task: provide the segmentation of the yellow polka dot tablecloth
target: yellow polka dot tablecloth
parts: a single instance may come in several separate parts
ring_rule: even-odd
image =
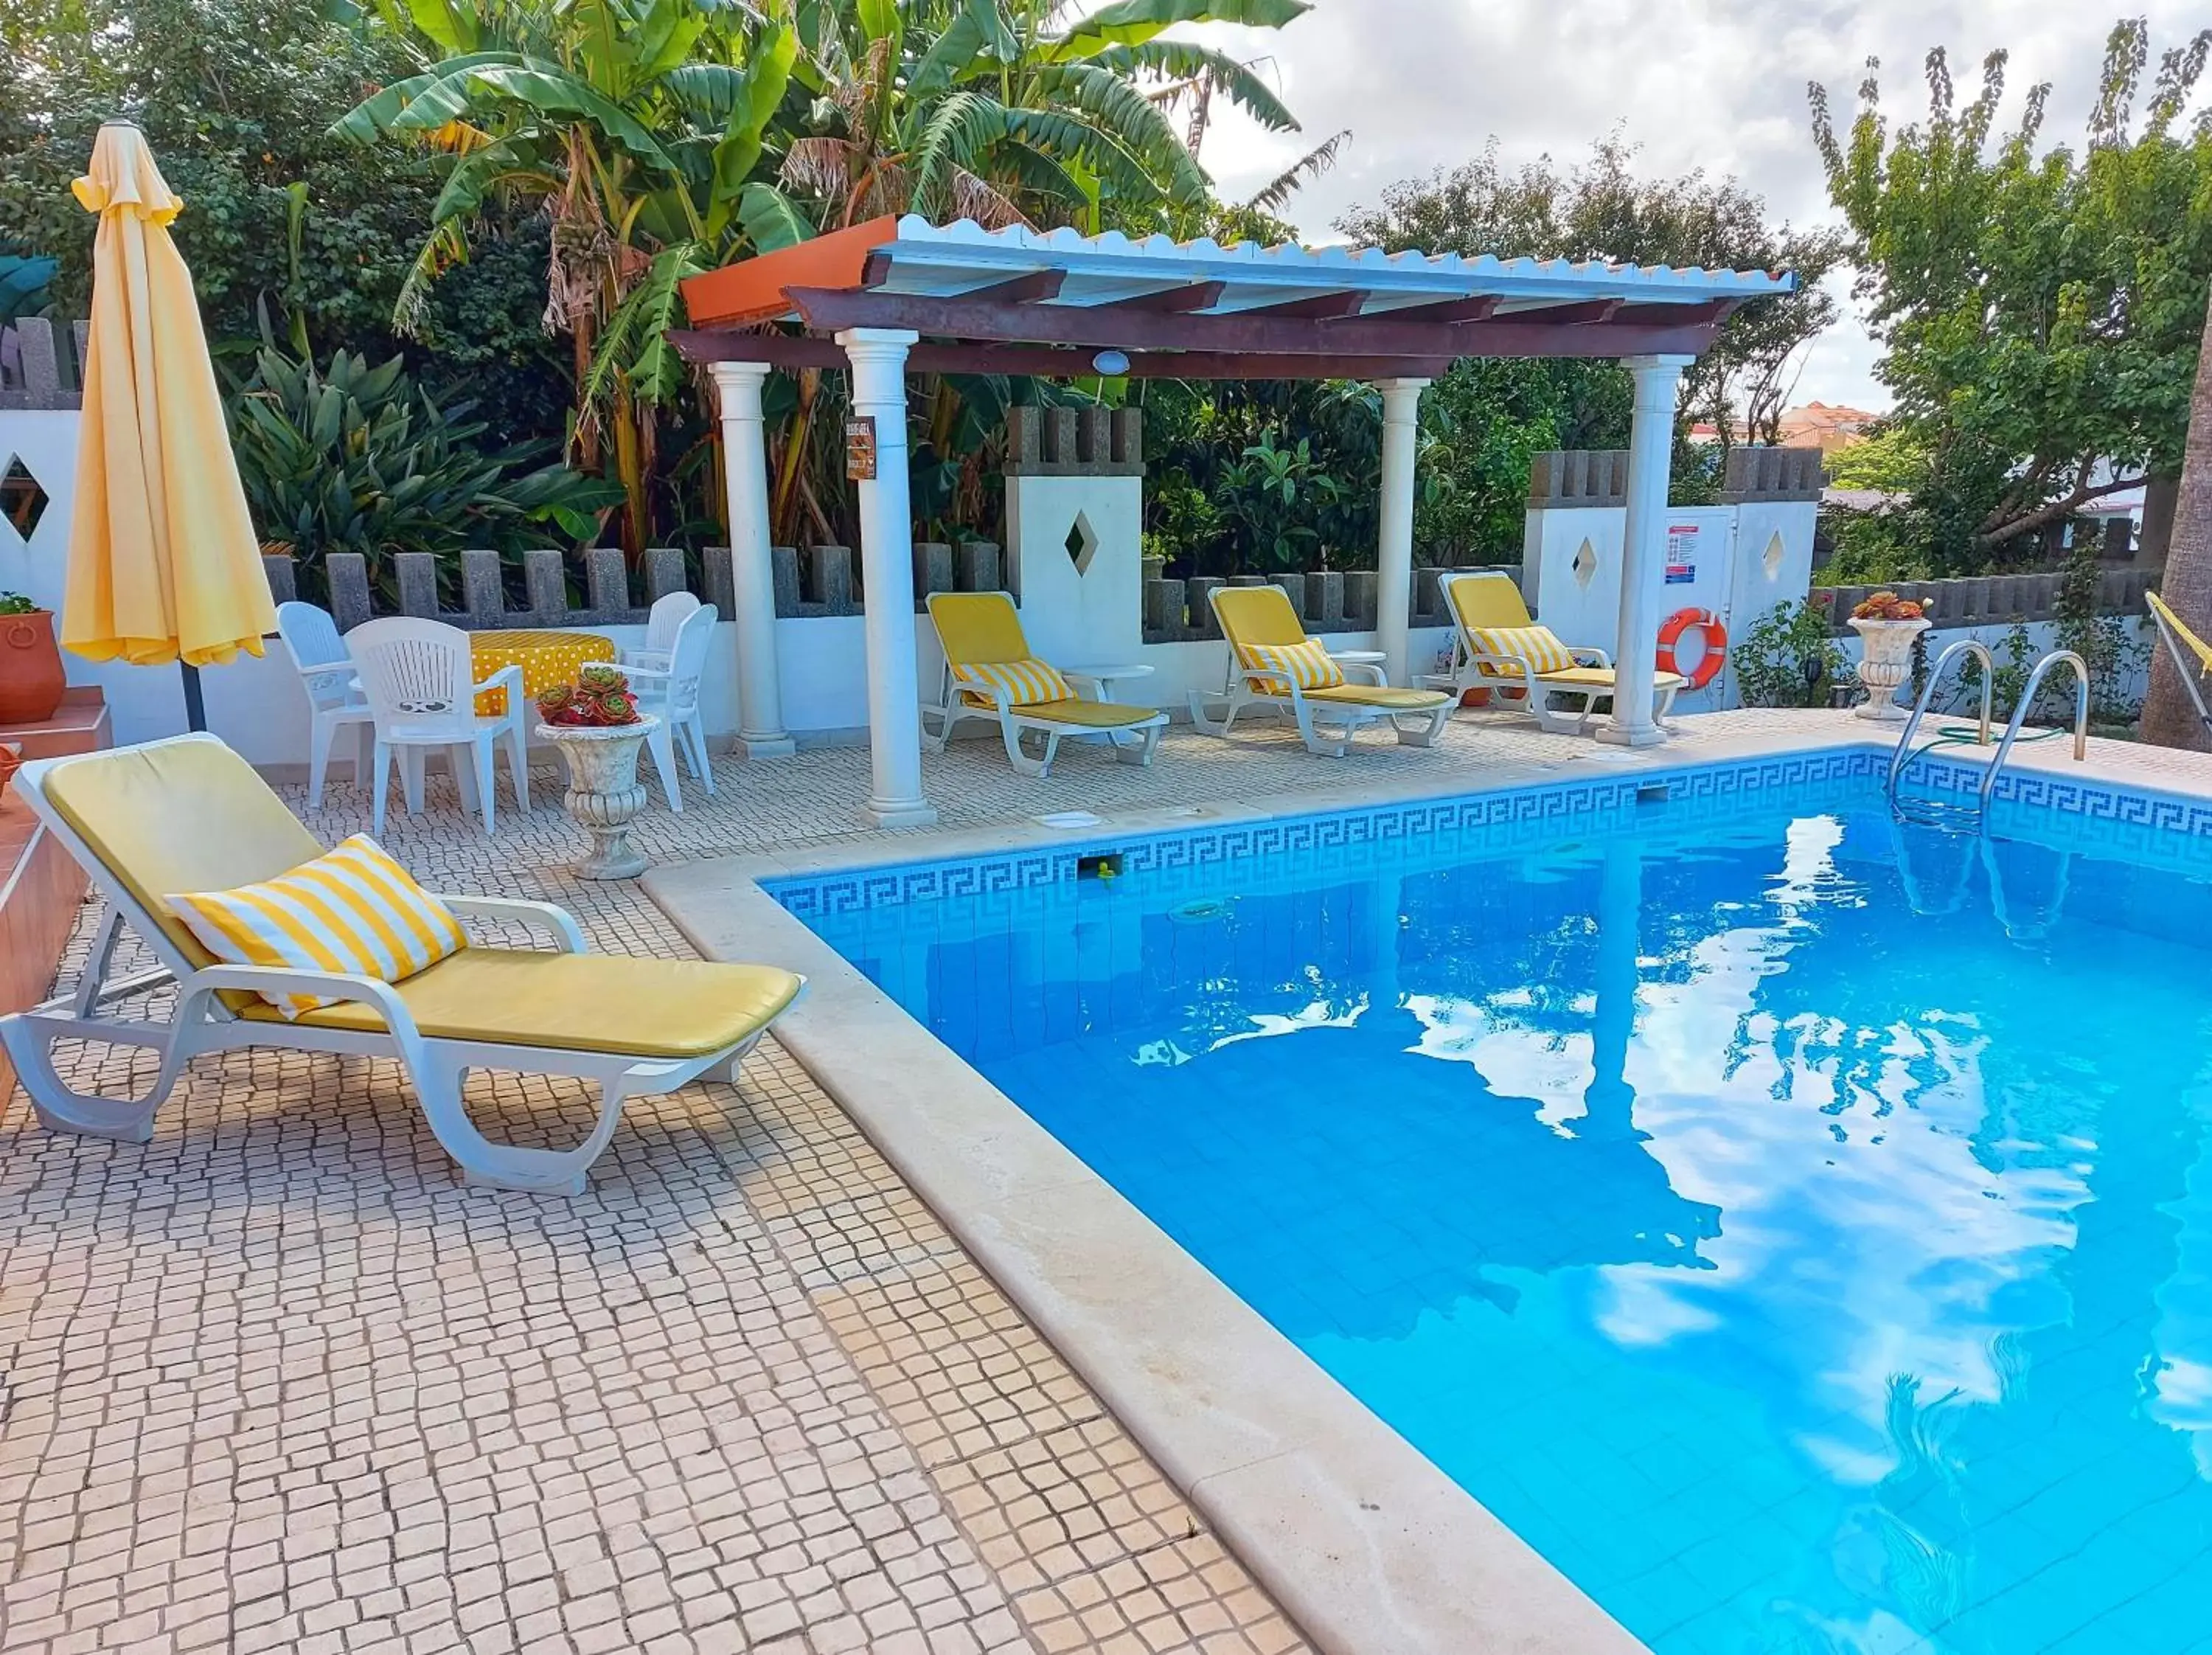
[[[593,662],[611,662],[617,659],[617,648],[610,638],[593,633],[562,630],[499,630],[471,634],[472,669],[478,682],[508,666],[520,665],[526,696],[532,700],[550,686],[572,681],[581,666]],[[504,691],[490,691],[478,697],[477,711],[483,716],[499,716],[504,710]]]

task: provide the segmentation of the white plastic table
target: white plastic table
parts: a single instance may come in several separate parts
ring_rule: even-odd
[[[1096,684],[1099,700],[1110,703],[1116,700],[1114,685],[1119,681],[1139,678],[1151,676],[1156,669],[1149,664],[1115,665],[1070,666],[1061,669],[1062,676],[1072,680],[1081,679]]]

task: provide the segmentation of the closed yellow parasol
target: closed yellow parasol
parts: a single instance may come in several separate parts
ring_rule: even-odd
[[[188,703],[198,713],[194,667],[231,661],[241,650],[258,656],[276,621],[231,446],[190,274],[167,228],[184,204],[162,179],[141,131],[119,122],[100,128],[88,173],[73,185],[81,204],[99,215],[77,474],[60,642],[88,660],[185,665]]]

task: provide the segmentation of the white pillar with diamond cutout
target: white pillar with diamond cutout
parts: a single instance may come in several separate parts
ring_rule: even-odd
[[[74,408],[0,409],[0,591],[21,593],[42,607],[58,611],[63,596],[67,548],[73,506],[79,414]]]
[[[1659,745],[1665,738],[1654,716],[1654,672],[1665,557],[1664,544],[1678,386],[1681,371],[1695,359],[1682,355],[1627,358],[1634,385],[1620,599],[1613,662],[1618,677],[1611,717],[1595,733],[1601,742],[1633,747]]]
[[[732,569],[733,621],[737,636],[739,722],[738,749],[747,758],[789,756],[795,749],[782,721],[762,394],[769,368],[763,363],[715,362],[711,369],[718,396]]]
[[[836,335],[852,366],[852,414],[873,422],[872,476],[858,482],[868,691],[871,788],[862,814],[873,825],[887,827],[932,826],[938,816],[923,794],[921,767],[921,729],[918,702],[912,522],[907,437],[906,356],[919,335],[906,330],[857,328]]]
[[[1389,683],[1401,686],[1411,684],[1408,641],[1413,592],[1413,506],[1415,498],[1419,407],[1421,392],[1431,381],[1424,379],[1393,379],[1377,382],[1383,399],[1377,557],[1377,647],[1384,654]]]
[[[1009,586],[1018,597],[1025,637],[1039,656],[1063,666],[1112,666],[1143,663],[1141,538],[1143,490],[1140,413],[1136,410],[1030,408],[1009,411],[1006,466]]]

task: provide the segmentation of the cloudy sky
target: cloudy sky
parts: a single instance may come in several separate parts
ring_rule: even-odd
[[[1772,213],[1802,223],[1831,217],[1807,116],[1806,82],[1819,79],[1846,119],[1865,58],[1881,58],[1887,110],[1904,119],[1925,110],[1919,65],[1929,46],[1948,46],[1964,100],[1978,83],[1980,58],[1993,47],[2011,50],[2005,125],[2016,119],[2026,88],[2039,79],[2053,82],[2048,138],[2077,143],[2094,92],[2106,34],[2120,11],[2086,0],[1316,0],[1313,12],[1280,33],[1210,26],[1202,32],[1247,60],[1261,59],[1305,131],[1278,137],[1233,119],[1217,121],[1202,157],[1228,197],[1240,198],[1276,174],[1322,136],[1349,127],[1355,137],[1334,171],[1297,197],[1289,215],[1309,240],[1333,240],[1332,222],[1349,206],[1375,201],[1383,186],[1474,156],[1494,134],[1508,166],[1547,153],[1571,161],[1618,124],[1646,171],[1671,176],[1696,167],[1736,175],[1765,197]],[[1812,348],[1796,398],[1883,408],[1887,399],[1871,374],[1875,348],[1856,322],[1843,323]],[[2202,0],[2124,0],[2126,14],[2149,16],[2154,55],[2207,21]]]

